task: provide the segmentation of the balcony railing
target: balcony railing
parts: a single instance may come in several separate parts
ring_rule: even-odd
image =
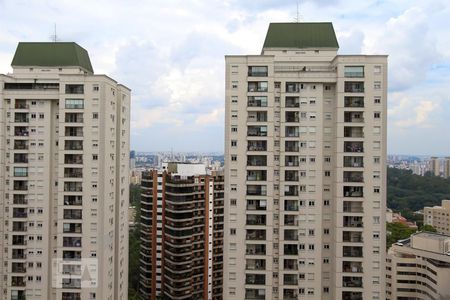
[[[248,244],[246,250],[246,255],[265,255],[266,253],[266,245],[262,244],[258,244],[252,245],[253,244]]]
[[[246,279],[245,283],[247,284],[258,285],[264,285],[265,283],[265,275],[263,274],[246,274]]]
[[[356,247],[348,246],[344,246],[343,249],[343,256],[346,257],[362,257],[363,255],[362,247]]]
[[[344,287],[361,288],[363,287],[362,281],[362,277],[350,277],[344,276],[343,279],[343,285]]]
[[[354,262],[344,261],[343,264],[343,272],[350,273],[361,273],[363,272],[362,263],[360,262]]]
[[[345,82],[344,91],[347,93],[363,93],[364,91],[364,82]]]
[[[344,100],[344,106],[347,107],[364,107],[364,97],[345,97]]]
[[[266,238],[266,231],[262,229],[247,229],[246,236],[246,240],[265,240]]]
[[[344,152],[351,152],[360,153],[364,152],[363,142],[344,142]]]
[[[363,226],[363,219],[362,217],[344,216],[343,219],[343,225],[344,227],[357,228],[362,228]]]

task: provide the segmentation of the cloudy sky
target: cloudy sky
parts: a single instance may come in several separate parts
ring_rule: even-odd
[[[55,22],[60,41],[75,41],[88,50],[96,73],[106,73],[133,89],[132,118],[132,148],[142,151],[176,150],[181,151],[222,151],[224,126],[224,54],[259,54],[269,22],[292,22],[296,15],[296,0],[120,0],[38,0],[0,0],[0,73],[11,72],[10,64],[18,41],[49,41]],[[339,54],[389,54],[389,102],[388,153],[450,155],[450,0],[300,0],[300,16],[302,21],[333,21],[341,48]]]

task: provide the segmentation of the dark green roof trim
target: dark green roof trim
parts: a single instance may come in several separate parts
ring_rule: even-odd
[[[328,22],[326,23],[271,23],[268,29],[263,48],[331,48],[338,49],[339,47],[338,43],[332,23]]]
[[[80,67],[92,73],[93,71],[88,52],[84,48],[73,42],[20,42],[17,48],[11,66],[31,66],[54,67],[75,66]]]

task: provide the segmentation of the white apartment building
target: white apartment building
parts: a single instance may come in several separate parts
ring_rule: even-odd
[[[409,300],[413,299],[434,300],[445,300],[450,299],[450,236],[433,233],[423,232],[412,235],[410,239],[394,244],[389,250],[387,258],[387,277],[386,300]]]
[[[386,142],[387,60],[386,55],[337,55],[338,43],[331,23],[272,23],[269,27],[261,55],[226,55],[225,210],[224,263],[224,299],[383,299],[385,295]]]
[[[424,223],[432,226],[440,233],[450,235],[450,200],[442,200],[441,206],[424,207]]]
[[[11,300],[34,300],[127,299],[128,279],[128,240],[129,138],[130,90],[107,76],[94,74],[87,51],[75,43],[19,43],[12,63],[13,73],[0,76],[0,180],[4,183],[0,187],[0,250],[0,299]]]

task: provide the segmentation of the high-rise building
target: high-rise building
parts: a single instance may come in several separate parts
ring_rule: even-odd
[[[441,206],[425,207],[424,210],[424,223],[432,226],[440,233],[450,235],[450,200],[442,200]]]
[[[450,157],[445,157],[444,160],[444,174],[443,172],[444,178],[449,178],[450,176]]]
[[[225,224],[224,251],[224,298],[229,299],[359,299],[383,299],[385,291],[386,131],[387,73],[387,57],[383,55],[337,55],[338,43],[331,23],[271,23],[268,30],[261,55],[226,55]]]
[[[176,163],[163,163],[163,169],[144,172],[142,178],[141,213],[141,242],[140,293],[143,299],[191,299],[218,300],[222,299],[223,239],[223,215],[224,187],[223,174],[215,172],[208,174],[204,165],[200,164]]]
[[[437,157],[431,157],[430,162],[430,169],[433,175],[438,176],[440,176],[440,159]]]
[[[107,76],[94,74],[87,51],[75,43],[19,43],[12,63],[13,74],[0,75],[0,116],[2,124],[0,128],[0,176],[2,184],[0,188],[0,250],[0,277],[1,299],[16,300],[47,299],[68,300],[91,299],[127,299],[128,277],[128,244],[129,134],[130,90]]]
[[[390,300],[405,299],[441,300],[450,299],[450,236],[433,233],[421,232],[411,236],[410,239],[398,242],[389,249],[387,257],[387,278],[386,299]]]

